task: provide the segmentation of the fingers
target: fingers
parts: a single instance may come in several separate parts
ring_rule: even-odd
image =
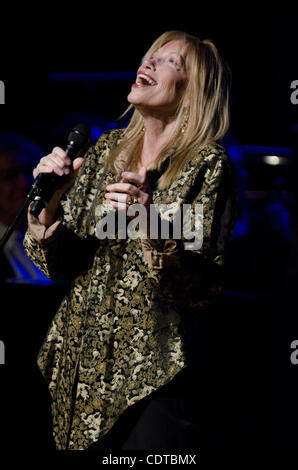
[[[126,171],[122,173],[122,176],[124,180],[135,183],[137,186],[141,186],[145,183],[147,176],[147,172],[145,167],[141,167],[145,170],[141,172],[142,174]]]
[[[65,151],[58,147],[55,147],[52,152],[52,153],[42,158],[37,166],[32,172],[35,179],[39,173],[55,173],[61,176],[65,174],[69,174],[71,170],[71,165],[72,163],[70,159],[67,155]]]
[[[129,202],[130,197],[136,198],[136,201],[140,201],[142,193],[139,188],[129,183],[115,183],[113,184],[109,184],[106,188],[108,192],[105,195],[105,199],[106,197],[108,203],[114,207],[120,209],[120,204],[122,204],[121,207],[123,210],[126,209]],[[119,203],[117,207],[113,203],[115,202]]]
[[[126,211],[128,207],[127,203],[115,201],[116,200],[107,199],[107,205],[114,208],[114,209],[122,211]]]
[[[125,193],[127,193],[133,196],[136,196],[139,192],[140,191],[138,187],[134,186],[133,184],[127,183],[123,183],[119,182],[121,183],[114,183],[107,185],[106,189],[110,192]]]
[[[106,193],[105,198],[109,200],[112,201],[122,202],[126,203],[128,199],[129,196],[127,194],[121,193],[117,193],[109,192],[110,193]]]
[[[108,192],[110,193],[106,193],[105,197],[107,201],[107,203],[113,206],[114,207],[116,207],[115,203],[117,203],[117,209],[118,207],[120,210],[120,206],[123,209],[127,208],[130,199],[133,195],[129,193],[125,193],[119,192],[120,193],[114,192]],[[136,194],[134,197],[135,197],[137,201],[137,197]]]
[[[76,158],[73,162],[73,170],[76,171],[81,167],[84,162],[84,158],[80,157]]]
[[[115,209],[120,210],[126,211],[128,207],[132,204],[142,204],[148,208],[153,201],[149,194],[130,184],[126,183],[115,183],[107,186],[108,191],[105,195],[106,200],[108,205],[109,205]]]

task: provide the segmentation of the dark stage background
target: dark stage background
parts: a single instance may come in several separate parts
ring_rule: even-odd
[[[181,12],[181,5],[172,5],[167,13],[147,12],[145,6],[91,10],[73,24],[61,18],[52,18],[44,27],[42,21],[23,22],[21,11],[12,31],[3,33],[0,78],[5,84],[5,105],[0,107],[0,132],[14,132],[33,140],[45,155],[56,145],[63,146],[73,124],[83,121],[92,126],[92,139],[96,140],[102,131],[125,124],[124,120],[116,122],[127,106],[126,99],[142,56],[156,37],[166,30],[180,29],[203,38],[212,39],[228,62],[233,74],[231,130],[224,142],[235,164],[241,210],[229,251],[225,290],[202,323],[200,338],[204,363],[202,383],[197,385],[203,390],[209,417],[205,431],[205,441],[209,446],[243,444],[268,448],[271,455],[278,449],[296,449],[298,442],[298,366],[291,361],[291,345],[298,337],[297,303],[297,228],[298,106],[295,102],[290,84],[298,78],[298,22],[297,9],[269,7],[261,12],[256,7],[206,8],[186,6]],[[35,361],[40,346],[65,290],[64,284],[11,283],[6,282],[1,285],[0,339],[5,343],[5,365],[0,365],[1,397],[1,448],[10,446],[32,456],[37,448],[46,455],[53,450],[50,425],[49,398]]]

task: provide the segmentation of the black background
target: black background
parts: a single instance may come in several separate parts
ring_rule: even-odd
[[[48,81],[49,73],[70,72],[111,72],[136,71],[143,55],[157,36],[168,29],[180,29],[200,37],[212,39],[228,62],[233,72],[232,119],[231,133],[243,144],[288,146],[290,137],[290,124],[295,118],[296,110],[290,101],[290,84],[297,76],[297,8],[268,7],[261,9],[245,6],[237,7],[219,6],[201,8],[199,4],[194,13],[192,6],[175,12],[172,4],[169,12],[156,13],[145,9],[117,7],[112,13],[107,7],[100,12],[89,10],[82,13],[81,24],[65,25],[65,19],[49,17],[46,24],[41,20],[24,25],[19,15],[20,25],[14,24],[9,34],[3,34],[1,57],[1,79],[5,82],[7,109],[1,115],[1,127],[18,129],[24,132],[35,124],[37,128],[43,125],[56,125],[67,113],[74,111],[98,113],[113,121],[126,109],[126,98],[132,83],[101,82],[97,84],[54,84]],[[33,136],[38,140],[38,132]]]
[[[298,106],[290,103],[291,82],[298,79],[298,22],[297,9],[268,5],[261,9],[258,4],[202,7],[200,3],[152,5],[148,2],[121,6],[113,4],[102,6],[68,5],[64,15],[52,5],[41,5],[32,11],[19,8],[7,17],[7,27],[1,32],[1,80],[5,82],[6,104],[0,108],[0,131],[11,130],[32,138],[47,154],[56,143],[53,128],[64,122],[71,113],[81,113],[113,121],[127,108],[126,97],[132,84],[126,81],[67,84],[49,81],[49,74],[69,72],[132,72],[137,70],[142,56],[156,37],[167,30],[178,29],[200,37],[212,39],[231,67],[233,75],[231,135],[242,145],[276,146],[292,148],[296,156],[294,125],[298,123]],[[219,427],[209,433],[208,444],[211,449],[239,442],[252,447],[268,449],[268,460],[280,449],[281,459],[298,446],[298,367],[290,363],[290,342],[298,338],[296,283],[297,278],[296,247],[297,222],[296,165],[295,161],[287,190],[294,198],[292,229],[292,237],[288,248],[292,263],[285,263],[281,272],[275,264],[276,254],[282,258],[283,246],[273,245],[267,258],[257,257],[253,268],[242,285],[236,282],[238,274],[231,250],[231,269],[227,288],[235,294],[223,296],[204,325],[208,365],[205,379],[209,382],[209,407]],[[6,342],[6,365],[0,366],[1,396],[2,450],[9,450],[11,461],[20,458],[32,463],[40,462],[40,450],[45,461],[54,452],[51,437],[48,395],[35,363],[37,353],[63,292],[63,287],[18,286],[18,292],[6,285],[2,295],[0,339]],[[262,251],[257,242],[247,239],[238,249],[248,257],[254,249]],[[271,281],[278,278],[278,289]]]

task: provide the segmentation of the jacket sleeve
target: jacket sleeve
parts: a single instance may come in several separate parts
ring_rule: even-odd
[[[172,302],[184,309],[188,308],[192,309],[203,308],[209,305],[223,289],[225,276],[224,269],[224,264],[228,243],[231,238],[238,211],[237,194],[231,164],[228,155],[218,153],[208,156],[198,170],[195,177],[190,186],[189,190],[192,213],[194,213],[195,204],[201,204],[203,208],[202,228],[203,236],[201,246],[189,249],[183,236],[179,239],[167,239],[158,241],[142,240],[143,252],[152,276],[158,280],[160,295],[164,297],[168,303]],[[193,232],[197,227],[191,227]]]
[[[56,280],[64,279],[69,281],[89,266],[96,246],[96,241],[88,235],[88,219],[94,194],[94,180],[104,168],[104,159],[108,151],[111,137],[104,133],[95,145],[88,150],[84,158],[84,163],[80,169],[73,185],[66,191],[61,200],[56,221],[48,228],[41,224],[38,219],[31,215],[29,208],[28,215],[28,228],[24,238],[24,247],[28,255],[40,270],[51,279]]]
[[[191,265],[194,260],[201,263],[213,263],[219,266],[224,265],[224,257],[228,241],[230,240],[237,215],[237,193],[231,163],[227,154],[218,152],[208,156],[204,160],[189,191],[193,195],[190,202],[192,218],[191,232],[195,233],[196,229],[193,225],[194,221],[195,208],[197,204],[201,205],[203,213],[202,222],[202,242],[200,247],[187,248],[191,245],[183,235],[185,231],[182,226],[182,237],[178,239],[155,240],[143,239],[142,244],[145,259],[150,267],[154,269],[162,269],[172,266]]]

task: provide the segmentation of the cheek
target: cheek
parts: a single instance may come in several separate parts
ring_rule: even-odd
[[[174,101],[180,94],[179,90],[177,86],[178,85],[176,81],[168,81],[170,82],[166,82],[162,83],[160,89],[162,94],[163,93],[167,97],[168,101]]]

